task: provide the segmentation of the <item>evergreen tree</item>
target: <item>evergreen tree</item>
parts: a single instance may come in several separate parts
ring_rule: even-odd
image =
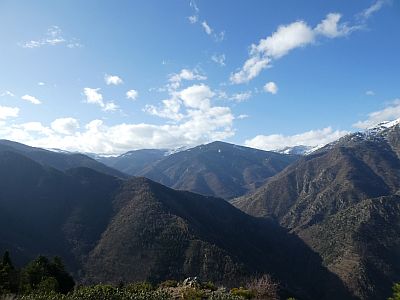
[[[0,265],[0,294],[15,293],[18,291],[18,287],[19,283],[18,273],[15,269],[12,263],[9,252],[5,251],[2,261]]]
[[[12,269],[14,269],[13,264],[12,264],[10,256],[9,251],[5,251],[4,256],[3,254],[2,265],[4,266],[8,266]]]
[[[400,300],[400,283],[395,283],[392,288],[393,291],[393,295],[389,298],[387,299],[390,300]]]
[[[75,284],[72,276],[67,273],[61,259],[57,256],[50,262],[45,256],[39,256],[38,258],[31,262],[23,269],[21,279],[21,288],[23,292],[28,293],[38,290],[46,292],[52,291],[66,294],[67,293],[72,290]]]

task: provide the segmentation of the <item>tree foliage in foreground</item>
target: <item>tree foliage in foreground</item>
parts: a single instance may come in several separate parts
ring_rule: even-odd
[[[268,275],[253,279],[247,284],[246,288],[235,288],[229,291],[222,287],[217,287],[211,282],[196,282],[196,284],[168,280],[155,286],[147,282],[142,282],[127,284],[122,283],[117,286],[105,284],[75,287],[75,283],[72,277],[66,270],[60,258],[56,257],[51,260],[44,256],[39,256],[20,270],[14,267],[9,253],[6,250],[0,263],[0,299],[27,300],[168,300],[172,299],[193,300],[229,300],[260,299],[277,300],[278,284]],[[1,295],[10,295],[6,299]],[[400,298],[392,298],[395,300]]]
[[[73,290],[75,283],[71,275],[66,271],[62,260],[58,257],[53,258],[51,261],[47,258],[43,256],[40,256],[26,265],[25,267],[20,270],[16,269],[13,265],[8,251],[5,251],[0,267],[0,294],[26,294],[38,292],[42,293],[56,293],[65,294]]]
[[[387,300],[400,300],[400,283],[395,283],[392,288],[393,292],[392,296]]]

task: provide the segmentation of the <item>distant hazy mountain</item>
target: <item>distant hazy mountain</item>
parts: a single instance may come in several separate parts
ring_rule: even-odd
[[[142,149],[140,150],[130,151],[124,154],[117,156],[113,156],[105,157],[99,156],[95,157],[98,161],[108,166],[116,169],[126,174],[132,175],[136,175],[145,168],[150,165],[164,158],[168,154],[168,150],[150,149]]]
[[[170,187],[181,190],[186,190],[206,195],[221,197],[227,199],[246,194],[248,192],[253,190],[262,184],[270,177],[276,174],[298,159],[300,156],[282,154],[254,149],[222,142],[214,142],[209,144],[198,146],[194,148],[172,154],[150,165],[137,174],[146,177]]]
[[[233,204],[244,211],[255,216],[270,216],[277,219],[281,224],[294,232],[322,256],[327,267],[338,275],[356,295],[362,299],[386,299],[390,293],[393,282],[400,281],[400,212],[399,208],[400,170],[400,126],[395,122],[382,124],[365,132],[348,135],[301,159],[271,179],[251,195],[233,200]]]
[[[49,166],[61,171],[64,171],[72,168],[83,167],[87,167],[98,171],[107,174],[123,178],[127,178],[127,175],[115,169],[109,167],[85,155],[77,153],[62,152],[58,152],[32,147],[16,142],[5,140],[0,140],[0,151],[9,151],[19,153],[43,165]]]
[[[126,181],[86,168],[71,169],[64,173],[42,165],[16,152],[0,151],[0,252],[9,249],[17,262],[22,263],[40,254],[62,256],[78,278],[87,282],[108,282],[117,283],[122,281],[182,279],[188,276],[198,276],[202,279],[228,284],[239,283],[244,277],[261,273],[269,273],[280,282],[283,290],[301,299],[351,299],[348,293],[337,278],[321,266],[321,260],[301,240],[282,229],[272,222],[251,217],[239,211],[224,200],[170,189],[144,178],[134,178]]]

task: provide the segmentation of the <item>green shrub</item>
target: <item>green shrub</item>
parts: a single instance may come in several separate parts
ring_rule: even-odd
[[[215,291],[211,293],[208,299],[211,300],[243,300],[243,297],[238,296],[233,294],[220,291]]]
[[[13,298],[16,300],[69,300],[69,297],[65,295],[54,292],[37,292],[35,293],[30,294],[26,295],[23,295],[19,297]]]
[[[182,294],[182,299],[187,300],[200,300],[204,298],[205,294],[205,292],[201,290],[194,288],[189,287],[185,289]]]
[[[231,290],[231,294],[237,296],[241,297],[245,299],[251,299],[255,298],[256,295],[254,291],[241,287],[239,288],[234,288]]]
[[[80,287],[70,295],[69,295],[68,299],[75,300],[121,300],[123,293],[119,289],[113,286],[109,285],[93,285],[95,286]]]
[[[131,293],[147,292],[155,290],[152,284],[148,282],[144,281],[142,282],[133,283],[126,285],[125,290]]]
[[[161,288],[176,287],[178,286],[178,282],[175,280],[167,280],[163,282],[160,285]]]
[[[213,291],[216,291],[217,289],[217,288],[213,282],[209,281],[208,282],[202,283],[202,288],[205,289]]]
[[[392,288],[393,293],[391,297],[387,299],[390,300],[400,300],[400,283],[395,283]]]

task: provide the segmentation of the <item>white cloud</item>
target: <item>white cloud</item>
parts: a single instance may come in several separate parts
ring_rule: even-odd
[[[240,114],[240,115],[236,117],[236,119],[240,119],[239,120],[248,118],[250,116],[246,114]]]
[[[127,99],[136,100],[138,96],[138,92],[136,90],[132,89],[130,91],[129,89],[126,93],[126,97]]]
[[[99,92],[101,88],[84,88],[84,94],[86,97],[86,102],[90,104],[95,104],[101,107],[103,111],[114,111],[118,109],[118,107],[115,103],[111,102],[105,102],[104,103],[102,94]]]
[[[103,111],[111,111],[111,112],[115,111],[120,107],[114,103],[115,102],[111,102],[113,101],[105,103],[103,107],[102,106]]]
[[[247,100],[252,97],[252,92],[250,91],[245,91],[247,92],[236,93],[232,95],[229,99],[238,102],[243,102]]]
[[[44,46],[48,46],[65,45],[69,48],[73,48],[82,47],[78,40],[74,38],[70,39],[66,39],[63,35],[61,28],[57,26],[51,26],[47,31],[44,37],[37,40],[32,40],[24,42],[20,45],[24,48],[38,48]]]
[[[38,82],[39,87],[40,86],[44,86],[46,84],[43,82]]]
[[[200,74],[196,69],[192,70],[186,69],[182,69],[179,73],[171,74],[168,79],[169,83],[167,86],[168,90],[175,90],[180,87],[182,81],[186,80],[187,81],[191,81],[198,80],[200,81],[205,80],[208,78],[205,76]]]
[[[166,118],[175,121],[181,121],[182,119],[190,117],[188,111],[193,109],[200,110],[204,112],[209,110],[211,106],[210,103],[210,99],[215,96],[215,93],[207,86],[203,84],[198,85],[193,85],[183,90],[178,92],[176,91],[170,92],[171,99],[162,100],[162,107],[156,107],[153,105],[145,105],[144,111],[148,113],[162,118]],[[181,107],[187,109],[186,113],[181,111]]]
[[[369,7],[360,13],[360,16],[365,19],[366,19],[370,18],[373,14],[381,9],[384,5],[388,3],[388,1],[386,0],[379,0],[377,1]]]
[[[327,15],[327,16],[320,24],[319,23],[315,29],[316,34],[317,33],[330,38],[334,38],[348,35],[349,34],[353,31],[359,29],[359,27],[358,26],[354,26],[350,27],[345,23],[341,24],[339,24],[339,22],[342,16],[338,13],[331,13]]]
[[[303,145],[306,146],[322,146],[329,143],[334,141],[350,132],[345,131],[333,130],[330,126],[322,129],[314,130],[309,131],[295,135],[287,136],[279,134],[267,135],[258,135],[251,139],[245,141],[245,145],[247,146],[264,150],[277,150],[282,149],[286,147],[290,147]]]
[[[230,79],[232,83],[238,84],[247,82],[251,80],[260,74],[261,71],[266,68],[271,60],[267,57],[266,56],[262,57],[259,55],[250,58],[245,62],[241,70],[235,73],[231,74]]]
[[[12,107],[4,106],[0,106],[0,120],[5,120],[9,118],[14,118],[18,116],[20,111],[18,107]]]
[[[396,119],[400,118],[400,99],[396,99],[392,101],[390,105],[381,110],[373,112],[369,114],[367,119],[363,121],[358,121],[357,123],[353,124],[353,127],[361,129],[366,129],[374,126],[382,122],[387,121],[392,121]]]
[[[211,60],[220,65],[221,66],[225,66],[225,58],[226,60],[225,54],[219,54],[221,55],[214,54],[213,56],[212,54]]]
[[[195,1],[194,0],[190,0],[190,5],[196,13],[200,13],[198,12],[200,11]]]
[[[239,71],[231,75],[231,81],[237,84],[247,82],[259,75],[262,70],[266,68],[273,59],[277,59],[285,55],[295,48],[302,47],[314,42],[315,36],[314,31],[303,21],[299,21],[286,25],[282,25],[278,27],[277,31],[270,36],[264,39],[261,39],[257,45],[254,44],[251,46],[250,57]]]
[[[194,85],[187,88],[183,90],[179,93],[179,96],[182,100],[184,105],[189,108],[193,108],[202,110],[206,110],[210,108],[210,98],[212,98],[215,94],[209,87],[203,84],[199,85]]]
[[[272,94],[277,94],[278,90],[278,87],[275,82],[267,82],[264,86],[263,88],[264,90],[265,91]]]
[[[51,127],[56,133],[60,133],[65,135],[69,135],[74,133],[79,127],[79,122],[75,118],[67,117],[65,118],[60,118],[55,120],[51,123]]]
[[[119,76],[115,75],[105,75],[104,79],[107,85],[119,85],[123,83],[123,81]]]
[[[28,133],[30,132],[39,133],[43,135],[47,135],[48,136],[52,134],[52,130],[49,128],[45,126],[43,126],[41,122],[26,122],[28,123],[24,123],[17,125],[15,125],[15,128],[19,128],[19,129]]]
[[[78,120],[71,118],[60,118],[53,121],[49,126],[45,126],[38,122],[31,122],[20,124],[10,124],[0,123],[0,136],[38,147],[66,149],[64,150],[110,154],[119,154],[133,149],[148,148],[176,148],[184,146],[193,146],[215,140],[222,140],[234,135],[233,122],[235,118],[229,107],[213,106],[211,102],[215,94],[209,87],[203,84],[197,84],[172,93],[170,99],[162,101],[161,112],[157,110],[160,117],[172,120],[171,114],[177,115],[173,123],[162,124],[158,125],[141,123],[125,123],[109,126],[101,120],[93,120],[80,128]],[[104,105],[103,98],[98,89],[85,88],[84,92],[89,102]],[[19,111],[8,112],[5,119],[11,115],[17,116]]]
[[[287,25],[282,25],[278,27],[277,31],[270,36],[265,39],[260,40],[259,44],[255,46],[254,44],[252,47],[252,52],[257,54],[261,53],[266,55],[274,59],[279,58],[287,54],[292,50],[296,48],[303,47],[313,42],[315,37],[313,30],[303,21],[298,21]]]
[[[196,144],[215,139],[224,139],[234,134],[233,125],[234,117],[229,107],[223,107],[213,106],[211,103],[212,98],[216,95],[207,85],[201,84],[197,85],[193,85],[180,91],[175,91],[170,94],[171,98],[162,101],[161,107],[156,107],[152,105],[147,105],[144,111],[156,116],[172,120],[175,122],[175,126],[183,130],[187,130],[185,137],[193,140],[193,144]]]
[[[201,24],[205,32],[209,35],[211,35],[213,31],[211,27],[208,25],[206,21],[203,21]]]
[[[188,19],[191,24],[194,24],[198,22],[198,16],[196,15],[191,15],[193,16],[189,16]]]
[[[5,91],[4,92],[0,94],[0,97],[4,97],[7,96],[12,97],[16,97],[14,96],[16,95],[11,92],[7,90]]]
[[[168,148],[172,149],[184,146],[193,146],[215,140],[221,140],[231,136],[235,133],[232,128],[233,117],[228,107],[211,107],[207,113],[203,113],[198,110],[191,110],[188,118],[178,124],[173,124],[157,125],[141,123],[135,124],[126,123],[110,126],[106,125],[102,120],[93,120],[85,125],[81,130],[77,130],[69,134],[59,133],[43,126],[40,131],[34,132],[24,125],[8,125],[0,124],[0,137],[10,139],[33,146],[48,148],[56,148],[73,151],[87,152],[105,154],[118,154],[126,152],[133,149],[154,148]],[[41,127],[36,124],[38,131]]]
[[[84,95],[85,93],[87,103],[93,104],[97,104],[101,106],[104,106],[103,97],[101,93],[99,93],[100,88],[84,88]]]
[[[365,93],[365,95],[370,96],[374,96],[375,94],[375,92],[371,90],[367,90]]]
[[[199,24],[205,32],[205,33],[213,38],[216,42],[220,42],[224,40],[225,36],[225,32],[223,31],[219,32],[219,33],[212,29],[210,25],[208,24],[206,20],[203,20],[200,24],[199,20],[199,16],[200,10],[195,2],[195,1],[192,0],[189,2],[191,7],[193,10],[193,15],[189,16],[188,19],[190,23],[191,24],[195,24],[199,23]]]
[[[41,104],[41,101],[35,97],[30,95],[25,95],[21,97],[21,99],[29,102],[36,105]]]
[[[173,120],[175,121],[179,121],[183,119],[184,115],[180,112],[181,106],[181,101],[175,96],[170,99],[168,99],[162,100],[162,105],[159,109],[153,105],[146,105],[144,109],[144,111],[152,115]]]
[[[290,52],[295,49],[304,47],[314,43],[318,37],[336,38],[346,36],[357,30],[364,28],[365,24],[358,24],[350,25],[347,23],[340,22],[342,16],[338,13],[330,13],[314,28],[313,28],[301,20],[285,25],[280,25],[276,31],[266,38],[259,41],[258,44],[252,44],[250,48],[249,57],[240,69],[230,75],[230,79],[232,83],[237,84],[248,82],[260,74],[261,71],[269,66],[271,62],[280,58],[286,55]]]

